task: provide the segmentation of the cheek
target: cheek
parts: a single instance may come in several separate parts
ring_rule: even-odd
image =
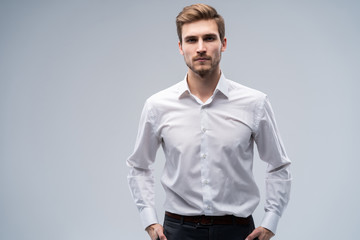
[[[219,57],[221,54],[221,49],[217,49],[217,48],[213,50],[212,55],[215,57]]]
[[[183,54],[185,58],[191,58],[191,54],[192,55],[190,50],[188,49],[187,49],[183,51]]]
[[[211,48],[211,52],[213,56],[220,56],[220,55],[222,51],[222,46],[220,45],[221,46],[217,45],[213,45]]]

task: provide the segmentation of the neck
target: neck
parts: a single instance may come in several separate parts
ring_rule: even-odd
[[[221,75],[221,73],[220,69],[218,69],[207,75],[203,76],[201,76],[198,74],[189,69],[187,77],[187,81],[188,83],[189,89],[193,95],[197,96],[202,102],[206,102],[212,95],[217,85]]]

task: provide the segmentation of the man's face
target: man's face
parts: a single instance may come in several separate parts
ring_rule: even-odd
[[[201,20],[195,22],[183,25],[182,30],[182,43],[179,42],[179,46],[180,52],[184,57],[186,63],[190,70],[202,77],[204,77],[215,72],[215,71],[220,69],[219,65],[221,57],[221,52],[225,51],[226,47],[226,38],[221,42],[219,34],[217,25],[215,20]]]

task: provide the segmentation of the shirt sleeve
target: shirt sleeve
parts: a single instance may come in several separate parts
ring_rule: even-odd
[[[290,161],[286,153],[278,131],[272,108],[266,95],[260,107],[259,105],[256,121],[255,143],[256,142],[260,158],[268,164],[265,181],[266,190],[265,209],[265,214],[261,224],[261,226],[270,230],[275,233],[280,218],[284,210],[288,204],[291,186]]]
[[[127,160],[127,165],[130,169],[127,179],[131,193],[139,212],[144,228],[154,223],[158,223],[158,220],[155,208],[155,202],[153,170],[151,166],[155,162],[156,153],[160,145],[160,141],[154,130],[155,118],[150,105],[147,100],[144,106],[141,116],[138,131],[137,137],[133,153],[129,157]]]

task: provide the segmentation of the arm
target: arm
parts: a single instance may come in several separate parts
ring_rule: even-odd
[[[141,115],[137,137],[134,150],[133,152],[127,160],[127,164],[130,169],[128,176],[128,182],[131,193],[140,214],[143,226],[145,228],[152,224],[158,223],[158,220],[155,208],[154,195],[154,179],[151,167],[155,160],[157,150],[160,144],[160,141],[154,130],[155,116],[152,111],[150,104],[146,102]]]
[[[276,125],[276,123],[270,103],[266,97],[259,107],[256,119],[256,130],[254,136],[258,149],[260,158],[264,161],[268,163],[265,182],[266,182],[266,191],[265,214],[260,229],[255,230],[258,232],[257,236],[264,236],[259,238],[260,240],[264,239],[268,239],[275,234],[278,222],[289,200],[290,190],[291,186],[290,161],[286,153]]]

